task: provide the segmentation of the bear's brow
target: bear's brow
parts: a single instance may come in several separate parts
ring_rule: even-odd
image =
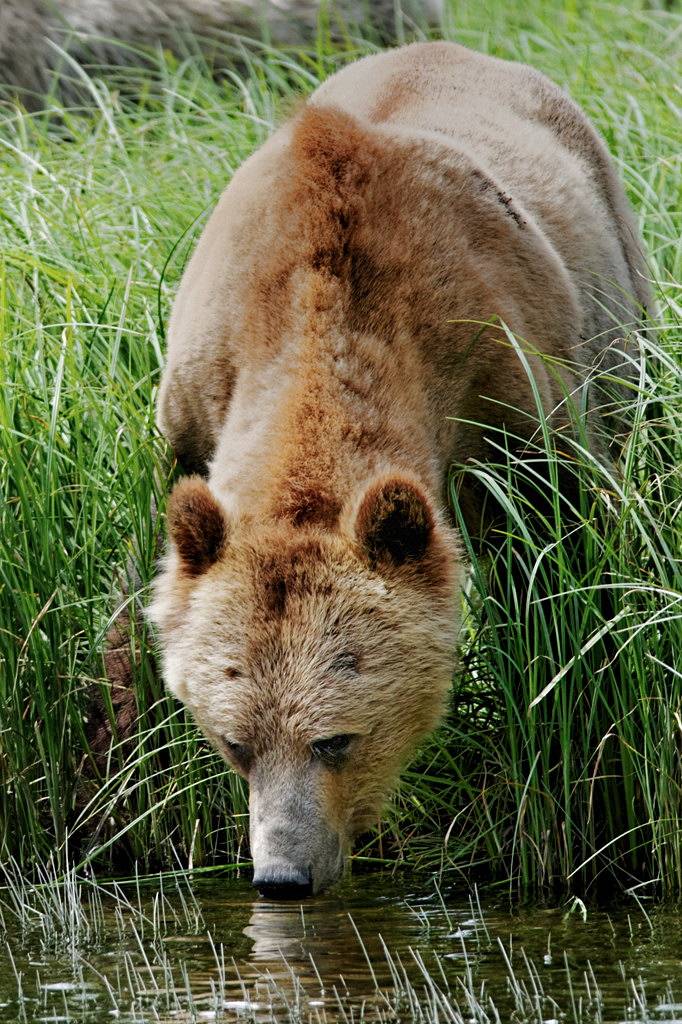
[[[257,581],[260,585],[266,612],[275,618],[280,618],[285,614],[288,601],[293,597],[299,597],[314,593],[319,596],[330,596],[334,589],[330,580],[319,573],[320,563],[323,557],[323,549],[318,540],[310,539],[296,548],[270,556],[262,561],[257,570]]]
[[[358,654],[352,650],[346,650],[334,657],[331,663],[331,667],[333,671],[347,671],[357,673],[360,665],[360,659]]]

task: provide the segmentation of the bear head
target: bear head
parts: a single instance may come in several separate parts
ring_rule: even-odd
[[[454,534],[419,482],[404,474],[387,474],[367,483],[340,516],[335,530],[295,526],[288,522],[231,521],[206,481],[188,477],[174,488],[168,507],[169,549],[149,614],[160,632],[166,685],[189,709],[211,743],[249,783],[251,844],[255,884],[265,895],[299,896],[318,891],[338,879],[354,837],[375,823],[410,754],[440,720],[453,673],[460,563]]]

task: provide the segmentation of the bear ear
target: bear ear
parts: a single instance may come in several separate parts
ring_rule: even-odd
[[[189,576],[199,576],[208,570],[220,557],[224,551],[228,540],[228,524],[223,511],[204,481],[198,477],[191,477],[182,480],[176,485],[170,496],[167,513],[167,523],[169,537],[179,556],[182,568]]]
[[[355,519],[355,536],[372,566],[387,565],[400,566],[408,562],[418,563],[426,556],[432,540],[435,527],[435,518],[428,498],[419,485],[408,478],[392,476],[370,485],[362,497]]]

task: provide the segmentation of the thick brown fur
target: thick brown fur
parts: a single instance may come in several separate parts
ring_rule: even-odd
[[[172,493],[167,510],[167,525],[169,534],[180,557],[180,563],[183,572],[193,577],[201,575],[222,555],[227,542],[227,527],[219,505],[201,480],[189,477],[179,482]]]
[[[274,856],[267,838],[270,816],[282,835],[297,816],[322,836],[309,858],[317,888],[338,871],[334,833],[343,848],[377,811],[414,746],[439,721],[451,674],[462,568],[455,535],[443,511],[443,482],[452,463],[490,458],[492,433],[504,429],[523,448],[537,430],[537,408],[525,368],[501,321],[520,339],[546,414],[562,430],[596,369],[617,370],[631,360],[628,335],[645,316],[650,297],[634,224],[603,143],[571,100],[533,69],[484,57],[451,43],[415,45],[365,59],[337,74],[238,171],[209,222],[183,279],[173,313],[167,366],[160,393],[159,420],[183,461],[206,472],[209,481],[186,483],[171,504],[171,547],[152,611],[164,644],[166,679],[221,751],[249,750],[248,768],[238,763],[251,782],[254,856]],[[352,733],[353,745],[338,772],[325,771],[310,759],[316,739]],[[587,431],[599,453],[604,395],[595,388],[589,404]],[[482,512],[475,493],[459,495],[466,521],[474,528]],[[201,541],[202,508],[213,543]]]

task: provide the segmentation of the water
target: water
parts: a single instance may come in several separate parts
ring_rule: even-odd
[[[334,893],[300,905],[270,903],[255,897],[247,882],[228,880],[191,883],[185,878],[105,891],[87,885],[49,886],[38,894],[23,887],[4,899],[5,956],[0,963],[0,1022],[59,1021],[67,1024],[208,1021],[410,1021],[495,1024],[573,1021],[588,1024],[682,1022],[682,933],[680,913],[672,908],[646,906],[633,901],[610,911],[583,909],[510,908],[505,898],[438,889],[430,878],[411,882],[375,875],[356,878]]]

